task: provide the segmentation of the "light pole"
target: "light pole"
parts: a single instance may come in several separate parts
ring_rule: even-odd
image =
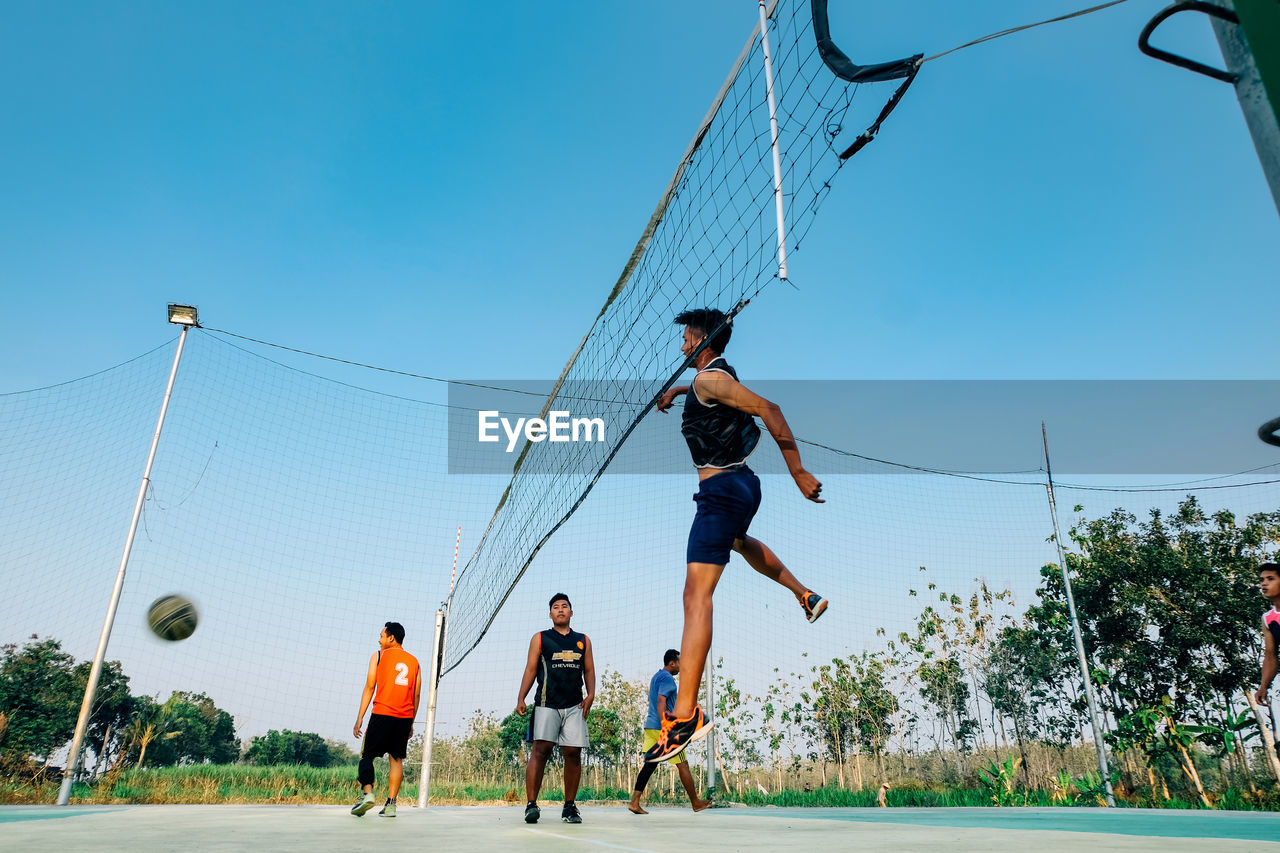
[[[1062,541],[1057,512],[1047,440],[1047,431],[1042,421],[1042,436],[1046,461],[1047,491],[1063,584],[1078,662],[1081,672],[1091,728],[1094,739],[1098,766],[1105,790],[1105,799],[1108,807],[1116,807],[1108,760],[1106,755],[1103,724],[1092,681],[1091,671],[1075,604],[1065,551]]]
[[[72,785],[77,775],[97,688],[122,590],[127,567],[150,480],[152,467],[189,328],[199,326],[196,307],[171,303],[168,307],[168,322],[181,326],[181,331],[159,416],[150,448],[116,578],[93,663],[91,668],[57,800],[58,805],[68,805]]]

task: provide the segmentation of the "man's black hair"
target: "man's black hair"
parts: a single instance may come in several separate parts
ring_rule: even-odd
[[[398,644],[402,644],[405,636],[405,629],[399,622],[385,622],[385,627],[386,633],[394,638]]]
[[[730,340],[732,332],[732,325],[726,322],[726,314],[718,309],[708,308],[686,310],[675,317],[674,324],[682,326],[687,326],[700,331],[710,337],[707,347],[719,354],[723,354]]]
[[[564,600],[569,606],[572,610],[572,605],[567,595],[563,593],[557,593],[549,600],[549,610],[557,601]]]
[[[1260,565],[1257,570],[1259,574],[1270,571],[1280,577],[1280,564],[1273,562],[1268,562]]]
[[[680,656],[680,652],[675,649],[668,649],[664,655],[664,667],[675,661],[679,660]]]

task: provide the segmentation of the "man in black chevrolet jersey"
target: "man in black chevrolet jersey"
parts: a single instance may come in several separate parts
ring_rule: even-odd
[[[532,745],[526,772],[527,803],[524,818],[527,823],[536,823],[540,816],[537,800],[546,762],[554,746],[559,745],[564,762],[564,802],[561,818],[566,823],[582,823],[575,801],[581,770],[581,753],[588,745],[587,719],[595,693],[595,677],[591,643],[585,635],[571,629],[572,606],[566,594],[558,593],[549,602],[552,627],[536,634],[531,638],[526,665],[521,682],[516,710],[522,717],[527,712],[526,697],[536,678],[537,690],[527,736]]]
[[[732,550],[740,553],[755,570],[789,589],[796,596],[809,622],[815,622],[827,608],[827,601],[802,584],[764,543],[746,534],[761,500],[760,481],[745,462],[758,443],[760,432],[753,419],[758,416],[775,440],[795,482],[807,499],[822,504],[821,483],[802,466],[796,442],[779,407],[744,387],[722,356],[733,332],[724,313],[714,308],[682,312],[674,322],[684,327],[681,351],[698,371],[691,385],[671,388],[655,405],[661,413],[670,409],[678,395],[686,396],[681,428],[699,474],[696,517],[689,533],[684,607],[685,620],[681,648],[682,677],[673,710],[663,721],[659,742],[644,754],[647,762],[665,761],[705,734],[710,727],[697,703],[697,694],[712,636],[712,596]]]

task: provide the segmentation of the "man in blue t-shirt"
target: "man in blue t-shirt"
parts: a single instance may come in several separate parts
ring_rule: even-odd
[[[679,651],[670,648],[664,655],[664,666],[651,679],[648,697],[648,711],[644,724],[644,737],[642,751],[650,749],[659,740],[663,715],[673,708],[677,692],[675,677],[680,672]],[[712,802],[698,797],[695,783],[691,771],[682,752],[667,761],[677,768],[680,779],[695,812],[711,807]],[[628,809],[635,814],[648,814],[640,805],[640,800],[650,778],[657,766],[657,762],[646,762],[638,775]]]

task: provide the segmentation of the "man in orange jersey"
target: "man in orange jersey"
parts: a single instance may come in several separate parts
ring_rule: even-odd
[[[387,754],[390,762],[389,783],[389,796],[379,815],[395,818],[397,794],[403,778],[403,763],[421,695],[421,674],[418,660],[401,647],[405,633],[401,623],[387,622],[379,637],[380,650],[371,657],[359,712],[353,735],[359,740],[365,714],[372,699],[373,707],[358,769],[358,781],[364,792],[350,812],[361,817],[373,807],[374,758]]]

